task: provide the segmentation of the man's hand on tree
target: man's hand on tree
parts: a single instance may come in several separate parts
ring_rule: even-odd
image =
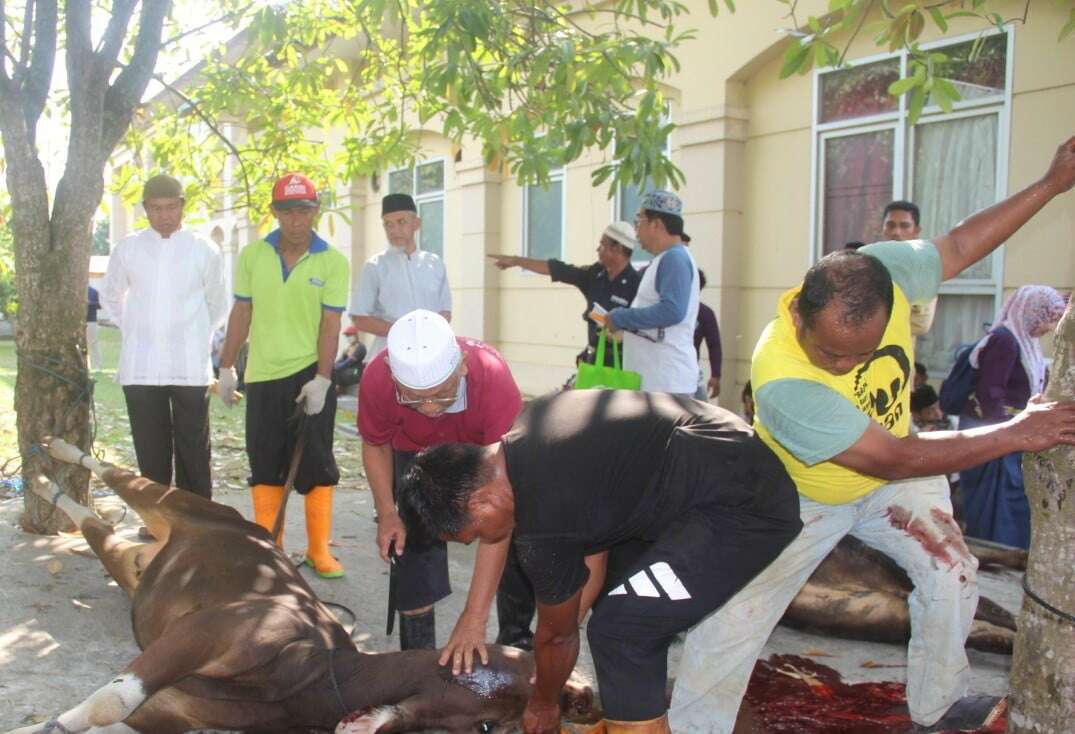
[[[1075,445],[1075,401],[1049,402],[1043,401],[1040,395],[1036,395],[1029,400],[1026,408],[1008,422],[1009,430],[1014,431],[1020,445],[1019,450],[1029,452],[1039,452],[1060,444]]]

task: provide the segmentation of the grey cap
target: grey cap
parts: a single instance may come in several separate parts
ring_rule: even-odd
[[[174,177],[164,174],[159,174],[147,180],[143,189],[143,201],[155,198],[185,198],[182,184]]]

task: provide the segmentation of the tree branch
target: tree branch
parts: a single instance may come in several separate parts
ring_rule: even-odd
[[[107,90],[104,102],[104,123],[100,152],[103,158],[107,158],[128,128],[134,108],[139,102],[153,74],[161,46],[164,20],[171,6],[171,0],[143,0],[138,33],[135,41],[134,50],[130,60]]]
[[[28,64],[31,47],[31,40],[33,36],[33,23],[35,3],[31,0],[27,0],[24,11],[22,39],[21,39],[19,59],[16,67],[13,71],[13,76],[18,84]]]
[[[239,163],[244,183],[246,203],[247,208],[253,209],[253,199],[250,181],[244,160],[240,152],[234,144],[220,129],[196,101],[189,97],[178,88],[166,82],[161,74],[156,74],[153,78],[165,87],[165,89],[174,94],[187,103],[194,112],[223,144],[229,149]]]
[[[112,6],[107,27],[99,43],[98,55],[103,69],[111,70],[114,66],[123,47],[133,12],[136,0],[113,0]]]
[[[32,145],[34,143],[37,123],[46,105],[53,76],[57,49],[58,23],[58,8],[56,0],[38,0],[35,20],[34,41],[29,67],[23,87],[25,92],[23,110]]]

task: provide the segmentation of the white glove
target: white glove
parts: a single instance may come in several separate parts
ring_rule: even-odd
[[[238,381],[236,372],[233,366],[226,368],[222,367],[219,370],[217,389],[219,397],[226,406],[231,407],[238,403],[239,397],[235,390]]]
[[[330,379],[318,374],[311,380],[304,384],[295,402],[302,402],[304,407],[304,412],[308,415],[314,415],[318,414],[323,410],[325,403],[327,391],[331,385]]]

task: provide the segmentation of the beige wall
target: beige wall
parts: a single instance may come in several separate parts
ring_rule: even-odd
[[[699,38],[681,50],[682,72],[667,81],[676,128],[671,141],[673,160],[688,177],[681,192],[694,256],[710,280],[702,299],[717,310],[724,352],[722,405],[738,409],[738,392],[749,374],[749,355],[781,292],[797,283],[811,262],[813,73],[779,80],[785,36],[777,30],[790,25],[775,2],[740,3],[739,12],[710,19],[704,0],[689,2]],[[475,145],[463,145],[462,162],[447,165],[445,259],[452,284],[457,332],[491,340],[508,360],[523,391],[534,395],[555,388],[572,372],[574,356],[584,343],[585,328],[579,317],[585,302],[576,290],[518,270],[499,272],[483,261],[487,252],[522,253],[522,189],[513,181],[484,169]],[[1017,190],[1038,176],[1075,118],[1075,43],[1056,44],[1059,10],[1034,6],[1030,24],[1016,29],[1008,191]],[[1015,238],[1004,253],[1004,286],[1036,281],[1069,288],[1075,280],[1075,261],[1061,256],[1075,231],[1075,207],[1058,202]],[[590,187],[590,172],[607,159],[597,151],[567,166],[564,260],[581,264],[593,262],[596,239],[615,211],[607,190]],[[356,276],[360,250],[369,255],[384,247],[377,214],[380,195],[365,188],[372,211],[360,231],[366,247],[354,246]],[[449,155],[449,144],[430,132],[421,141],[429,156]],[[851,45],[850,59],[878,54],[868,33]],[[952,24],[950,37],[976,30],[970,21]],[[801,3],[800,18],[825,6],[823,2]]]
[[[784,80],[778,78],[786,36],[778,31],[792,24],[775,0],[739,3],[738,13],[709,17],[707,0],[688,0],[698,37],[679,51],[683,71],[667,81],[673,121],[672,158],[688,177],[682,191],[687,231],[693,236],[692,252],[710,279],[702,298],[718,312],[724,355],[721,404],[739,409],[738,393],[749,372],[749,359],[754,343],[771,316],[779,293],[797,283],[811,262],[813,73]],[[574,288],[515,270],[499,272],[487,262],[486,253],[522,253],[522,189],[512,180],[483,166],[479,147],[470,140],[457,148],[431,128],[419,136],[422,158],[445,158],[445,258],[453,293],[453,322],[458,333],[487,339],[505,354],[524,393],[537,394],[557,387],[572,372],[574,356],[584,343],[583,298]],[[1040,176],[1059,142],[1075,131],[1075,41],[1056,43],[1056,29],[1062,25],[1062,11],[1046,3],[1033,5],[1029,24],[1015,28],[1008,191],[1014,191]],[[1075,281],[1075,261],[1070,255],[1075,226],[1075,207],[1070,196],[1053,204],[1009,243],[1004,254],[1004,289],[1032,282],[1070,288]],[[594,262],[596,241],[615,210],[607,190],[590,187],[590,172],[608,160],[605,153],[592,151],[566,168],[564,260],[582,265]],[[365,259],[385,248],[378,207],[388,184],[383,173],[376,191],[370,179],[355,180],[349,192],[337,192],[342,202],[349,193],[351,225],[339,218],[332,240],[351,255],[354,283]],[[878,54],[869,33],[852,44],[849,60]],[[821,0],[800,3],[800,20],[828,5]],[[1022,15],[1023,2],[1012,0],[1000,9],[1007,18]],[[977,30],[968,20],[953,24],[949,37]]]

